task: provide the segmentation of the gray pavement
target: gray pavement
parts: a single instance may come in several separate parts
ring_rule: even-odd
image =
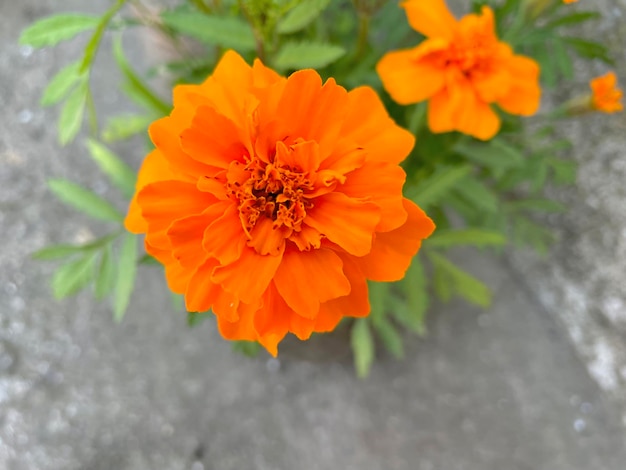
[[[130,311],[122,325],[114,325],[108,306],[95,303],[88,293],[60,303],[52,299],[47,284],[55,265],[29,261],[28,254],[48,243],[82,239],[106,229],[71,212],[52,199],[45,186],[46,177],[68,177],[108,196],[114,193],[87,158],[81,141],[62,149],[56,144],[56,110],[39,110],[37,103],[44,84],[53,72],[79,53],[81,39],[53,50],[33,51],[15,44],[20,30],[37,17],[63,10],[102,11],[107,1],[53,0],[0,1],[0,202],[0,469],[15,470],[184,470],[298,469],[421,470],[624,470],[626,459],[626,439],[619,400],[603,391],[589,374],[562,321],[536,301],[536,291],[528,290],[528,280],[500,261],[470,252],[459,253],[461,262],[496,289],[494,305],[487,313],[458,302],[432,308],[427,339],[410,338],[405,361],[380,356],[368,381],[355,379],[344,330],[306,342],[290,341],[283,346],[278,362],[263,354],[252,360],[233,354],[209,321],[189,331],[183,312],[173,312],[158,269],[143,268]],[[103,53],[94,80],[102,93],[97,104],[105,113],[118,112],[127,106],[111,86],[117,79],[109,54]],[[140,140],[116,149],[137,167],[142,155]]]

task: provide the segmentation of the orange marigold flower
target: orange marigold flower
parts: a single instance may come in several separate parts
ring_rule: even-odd
[[[145,249],[164,264],[168,285],[173,291],[184,294],[188,311],[214,311],[221,334],[227,339],[259,341],[275,356],[278,344],[289,331],[304,340],[313,333],[333,330],[343,316],[363,317],[369,313],[367,280],[392,281],[401,279],[424,238],[429,237],[435,226],[419,207],[401,195],[405,174],[398,164],[411,152],[415,138],[392,121],[375,92],[367,86],[348,92],[329,78],[324,85],[315,70],[304,70],[283,78],[257,60],[252,67],[232,50],[221,59],[211,76],[201,85],[182,85],[175,88],[172,114],[151,124],[150,135],[156,147],[145,159],[139,173],[137,187],[125,222],[129,231],[146,234]]]
[[[576,2],[579,0],[562,0],[564,1],[562,2],[567,4]]]
[[[591,101],[593,109],[608,113],[618,112],[623,110],[623,105],[621,101],[623,94],[621,90],[617,86],[617,78],[615,72],[608,72],[608,73],[600,77],[595,78],[590,81],[590,85],[592,92],[592,96]]]
[[[415,48],[391,52],[385,55],[377,65],[377,70],[385,88],[396,102],[405,105],[428,100],[428,124],[431,131],[438,133],[456,130],[484,140],[492,138],[500,128],[500,119],[490,104],[496,104],[508,113],[520,115],[533,115],[537,110],[540,102],[539,67],[534,60],[514,53],[509,45],[498,40],[495,31],[493,11],[488,7],[482,7],[482,15],[470,14],[457,21],[447,8],[444,0],[407,0],[401,4],[413,29],[425,35],[427,39]]]

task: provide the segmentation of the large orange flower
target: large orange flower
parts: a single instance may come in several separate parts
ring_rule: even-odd
[[[385,88],[396,102],[404,105],[429,100],[428,121],[430,130],[437,133],[456,130],[484,140],[492,138],[499,129],[501,121],[491,105],[496,104],[506,112],[519,115],[532,115],[538,110],[540,99],[539,68],[536,62],[529,58],[514,54],[510,46],[499,41],[495,33],[493,11],[488,7],[483,7],[481,15],[470,14],[457,21],[448,10],[443,0],[407,0],[400,5],[405,9],[411,27],[428,38],[415,48],[391,52],[385,55],[377,65],[377,70]]]
[[[431,220],[413,203],[401,196],[405,173],[397,164],[407,156],[415,143],[411,134],[397,126],[389,117],[375,92],[366,86],[348,92],[330,79],[324,85],[315,70],[303,70],[284,79],[257,60],[251,68],[235,52],[227,52],[204,84],[177,86],[174,90],[174,108],[171,115],[153,123],[149,132],[156,149],[147,156],[139,172],[137,188],[126,219],[126,227],[134,233],[146,233],[145,249],[164,264],[169,288],[184,295],[188,311],[214,311],[222,335],[228,339],[257,340],[275,356],[278,342],[290,331],[303,340],[315,332],[331,331],[343,316],[363,317],[369,313],[367,280],[394,281],[402,278],[420,244],[435,228]]]
[[[592,90],[591,105],[594,110],[609,113],[619,112],[623,110],[623,105],[621,101],[623,94],[617,85],[617,75],[613,72],[608,72],[607,74],[595,78],[590,81],[590,87]]]

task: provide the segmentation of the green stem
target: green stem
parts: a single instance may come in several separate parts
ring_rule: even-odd
[[[91,65],[98,49],[102,38],[109,22],[122,7],[126,2],[128,0],[117,0],[115,4],[103,15],[95,31],[86,47],[84,57],[79,72],[81,73],[87,70]]]
[[[358,13],[359,21],[358,39],[357,46],[357,51],[355,57],[355,61],[362,59],[365,54],[367,50],[369,35],[370,18],[368,14],[361,12]]]
[[[191,0],[191,3],[199,10],[204,13],[208,14],[212,13],[212,12],[211,8],[207,5],[205,4],[203,0]]]

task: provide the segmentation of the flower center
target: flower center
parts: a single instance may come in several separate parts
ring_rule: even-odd
[[[299,231],[307,210],[313,205],[305,196],[313,187],[306,174],[295,168],[282,164],[273,157],[270,162],[265,162],[257,158],[253,158],[246,164],[234,161],[229,170],[227,190],[230,197],[236,200],[242,225],[248,236],[260,219],[265,218],[272,220],[272,229],[284,227],[290,232],[294,230]]]

